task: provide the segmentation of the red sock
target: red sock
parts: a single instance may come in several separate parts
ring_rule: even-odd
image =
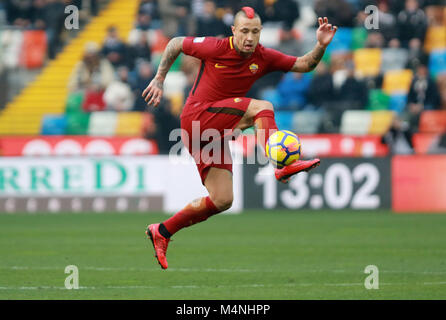
[[[278,130],[275,120],[274,116],[274,112],[271,110],[263,110],[256,114],[254,118],[254,122],[256,126],[257,142],[262,145],[263,149],[266,150],[266,143],[270,135]]]
[[[209,217],[220,212],[221,212],[214,204],[208,195],[208,197],[199,198],[188,204],[187,206],[170,218],[163,222],[163,224],[169,233],[172,235],[181,229],[203,221]]]

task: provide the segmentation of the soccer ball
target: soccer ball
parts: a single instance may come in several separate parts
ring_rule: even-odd
[[[285,130],[277,131],[270,136],[266,144],[266,154],[267,156],[275,167],[280,168],[291,164],[299,159],[301,154],[301,144],[300,140],[297,135],[290,131]]]

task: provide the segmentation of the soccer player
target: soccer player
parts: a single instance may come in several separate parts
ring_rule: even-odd
[[[319,26],[316,34],[317,43],[313,50],[301,57],[293,57],[272,49],[263,47],[259,42],[262,25],[259,17],[251,7],[244,7],[234,16],[234,24],[231,28],[233,36],[222,39],[211,37],[176,37],[170,40],[164,52],[155,77],[142,94],[148,104],[156,107],[160,103],[163,93],[163,82],[171,66],[180,53],[193,56],[201,60],[201,66],[195,82],[190,92],[181,115],[181,127],[186,134],[182,135],[182,141],[195,159],[202,182],[209,193],[209,196],[194,200],[183,209],[162,223],[148,225],[146,232],[151,240],[155,250],[155,256],[162,269],[167,269],[166,251],[171,236],[181,229],[206,220],[211,216],[231,208],[233,197],[232,163],[228,154],[224,152],[223,161],[204,161],[200,156],[200,151],[210,142],[199,141],[200,150],[192,149],[194,127],[198,122],[200,135],[207,129],[217,129],[223,138],[225,129],[244,129],[252,126],[256,128],[257,141],[264,149],[269,136],[278,130],[274,117],[273,106],[270,102],[244,97],[254,82],[267,73],[279,70],[286,72],[308,72],[313,70],[321,60],[326,48],[335,35],[337,27],[329,24],[327,18],[318,18]],[[302,171],[307,171],[319,165],[319,159],[304,161],[298,161],[275,171],[276,178],[282,182],[287,182],[290,177]]]

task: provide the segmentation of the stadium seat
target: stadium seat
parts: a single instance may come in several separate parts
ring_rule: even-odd
[[[25,68],[29,69],[33,69],[42,67],[44,63],[46,55],[47,49],[47,40],[45,31],[41,30],[28,30],[24,31],[22,48],[21,53],[21,63]]]
[[[409,92],[410,86],[413,76],[413,71],[408,69],[403,70],[399,70],[389,71],[384,74],[383,83],[383,91],[388,94],[407,93]]]
[[[46,115],[42,118],[41,127],[41,134],[44,135],[64,135],[67,123],[67,119],[66,119],[65,115]]]
[[[117,122],[117,112],[104,111],[102,112],[92,112],[91,115],[88,128],[88,134],[94,136],[112,136],[115,134]]]
[[[442,133],[446,132],[446,111],[431,110],[421,112],[419,127],[419,131],[425,133]]]
[[[430,53],[429,58],[429,70],[430,74],[433,78],[437,78],[438,74],[446,73],[446,50],[435,50]]]
[[[292,111],[276,111],[275,114],[275,118],[277,126],[282,130],[292,130],[293,126],[292,121],[294,112]]]
[[[360,135],[365,135],[369,132],[369,128],[371,123],[371,112],[362,110],[347,110],[343,112],[341,120],[340,132],[343,134]]]
[[[445,49],[446,47],[446,28],[443,26],[432,26],[427,29],[426,36],[424,43],[424,47],[425,51],[429,53],[434,50],[439,49]]]
[[[399,48],[386,48],[382,50],[382,56],[381,71],[384,73],[391,70],[395,70],[404,69],[407,64],[409,56],[407,49]]]
[[[115,134],[119,136],[141,136],[143,127],[143,122],[144,120],[141,112],[123,112],[118,114],[117,119],[116,130]]]
[[[368,34],[366,29],[361,27],[357,28],[354,28],[352,32],[352,41],[351,46],[352,50],[356,50],[359,49],[364,48],[367,38]]]
[[[359,49],[353,52],[353,58],[355,66],[356,71],[359,75],[367,77],[368,76],[376,76],[380,73],[381,61],[381,57],[382,53],[381,49],[374,48],[372,49]]]
[[[388,110],[389,108],[390,97],[381,90],[379,89],[374,89],[369,91],[369,98],[368,105],[367,109],[372,111],[375,110]]]
[[[318,133],[321,125],[322,119],[322,113],[317,111],[297,111],[293,116],[292,122],[292,126],[293,132],[300,134],[313,134]]]
[[[68,97],[66,103],[65,112],[67,113],[71,113],[82,112],[82,105],[84,96],[84,92],[74,92],[76,93],[71,93]]]
[[[340,28],[336,33],[336,35],[328,46],[326,50],[326,52],[331,54],[335,52],[344,52],[349,51],[351,50],[352,42],[352,29],[350,28]],[[262,32],[263,34],[263,29]]]
[[[394,94],[390,96],[389,109],[399,114],[400,113],[404,110],[407,104],[407,94]]]
[[[413,136],[412,140],[414,148],[416,154],[426,154],[428,153],[431,146],[434,142],[435,140],[439,138],[440,134],[436,133],[415,133]]]
[[[20,57],[20,53],[22,48],[23,38],[23,32],[19,30],[4,30],[1,35],[1,44],[3,48],[3,54],[2,61],[5,67],[12,69],[16,68],[19,64]]]
[[[371,121],[368,133],[372,135],[382,135],[386,133],[389,129],[392,123],[394,117],[394,113],[391,111],[373,111],[371,114]]]
[[[67,119],[66,134],[69,135],[86,135],[87,133],[88,127],[89,125],[90,113],[86,113],[83,112],[79,113],[70,113],[66,115]]]

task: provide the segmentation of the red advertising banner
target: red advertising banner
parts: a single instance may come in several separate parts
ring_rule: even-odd
[[[302,153],[304,157],[380,157],[388,155],[388,147],[381,142],[381,137],[369,135],[367,136],[354,136],[338,134],[323,134],[307,135],[301,134],[299,137],[302,143]],[[255,135],[242,135],[236,140],[236,144],[242,149],[245,156],[252,154],[254,152],[255,142]]]
[[[38,137],[4,137],[0,138],[0,155],[5,156],[65,156],[92,155],[96,156],[115,155],[143,155],[158,154],[158,147],[155,141],[139,138],[117,137],[100,137],[78,136],[40,136]]]
[[[417,156],[395,156],[392,160],[392,207],[395,212],[411,212],[415,213],[426,212],[431,212],[446,213],[446,155],[419,155]]]

